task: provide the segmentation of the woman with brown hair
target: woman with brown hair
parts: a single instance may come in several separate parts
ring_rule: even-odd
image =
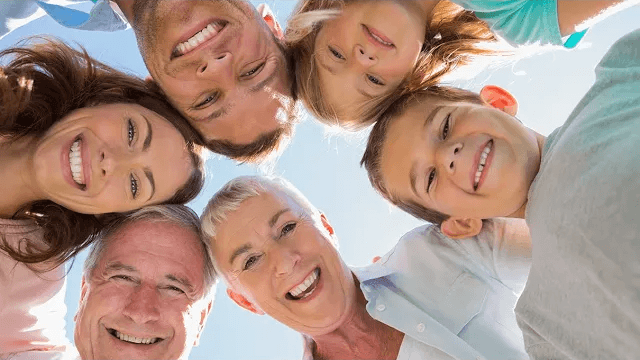
[[[63,263],[91,243],[92,237],[113,216],[149,205],[162,203],[183,204],[195,198],[204,183],[203,166],[199,146],[195,145],[199,137],[160,94],[148,88],[143,80],[116,70],[89,57],[86,51],[77,51],[57,40],[33,41],[28,46],[10,48],[0,52],[0,113],[0,179],[5,195],[0,198],[0,250],[16,261],[36,265],[37,269],[50,269]]]
[[[396,99],[404,93],[436,84],[459,65],[468,64],[475,56],[495,53],[486,44],[496,40],[495,33],[514,45],[541,42],[571,47],[577,44],[585,31],[573,34],[578,24],[612,6],[616,1],[581,2],[558,0],[529,1],[525,0],[495,1],[458,0],[355,1],[342,0],[301,0],[288,23],[285,36],[296,82],[295,90],[311,114],[325,123],[353,130],[358,130],[369,125]],[[566,35],[572,35],[565,42],[561,37]]]

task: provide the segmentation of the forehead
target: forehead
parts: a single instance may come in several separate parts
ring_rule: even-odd
[[[106,246],[99,260],[99,266],[103,267],[111,263],[117,262],[135,267],[140,272],[158,273],[176,272],[188,274],[201,280],[204,259],[202,247],[196,234],[190,230],[172,222],[150,219],[152,220],[140,220],[126,225],[108,238]]]

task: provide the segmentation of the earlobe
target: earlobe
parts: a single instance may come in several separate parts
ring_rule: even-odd
[[[453,239],[461,239],[470,237],[475,236],[482,230],[482,219],[456,218],[451,217],[444,221],[440,226],[441,232],[445,235]]]
[[[256,314],[260,315],[264,315],[264,312],[255,306],[247,299],[242,295],[236,292],[229,288],[227,288],[227,294],[231,300],[233,300],[236,304],[245,309]]]
[[[283,39],[284,37],[283,31],[276,19],[272,11],[268,5],[264,3],[261,3],[256,8],[260,15],[267,24],[271,31],[275,36],[275,37],[279,39]]]
[[[480,96],[485,103],[493,107],[503,111],[508,114],[512,116],[516,116],[518,108],[518,103],[514,96],[506,90],[498,86],[492,85],[486,85],[480,92]]]
[[[327,217],[323,214],[321,214],[320,217],[322,223],[325,228],[329,233],[330,235],[334,235],[334,230],[326,218]]]

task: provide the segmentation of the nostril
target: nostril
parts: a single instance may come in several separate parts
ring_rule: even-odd
[[[451,168],[449,169],[453,169],[454,167],[454,162],[451,162],[449,167]]]
[[[369,59],[370,60],[372,60],[373,62],[374,58],[370,56]]]
[[[454,154],[457,154],[459,152],[459,148],[455,148],[454,150]]]
[[[207,68],[207,65],[206,64],[204,65],[199,69],[199,73],[204,73]]]
[[[106,174],[106,172],[103,168],[102,173],[102,175],[105,176]]]
[[[359,52],[363,55],[364,55],[364,51],[361,47],[361,49],[359,49]]]

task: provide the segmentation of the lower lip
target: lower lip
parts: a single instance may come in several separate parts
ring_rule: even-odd
[[[373,28],[371,28],[363,24],[362,29],[366,36],[369,41],[374,45],[380,47],[384,49],[391,49],[395,48],[392,41]],[[371,35],[373,34],[378,37],[384,41],[393,44],[388,46],[388,44],[382,43]]]
[[[70,155],[70,149],[72,145],[77,139],[75,136],[70,142],[66,143],[63,147],[61,155],[61,167],[64,179],[73,187],[82,191],[82,187],[73,180],[71,169],[70,160],[69,153]]]
[[[489,166],[491,165],[492,160],[494,156],[496,145],[496,141],[494,140],[490,151],[485,162],[482,173],[477,186],[475,190],[476,191],[481,188],[489,170]],[[483,147],[482,149],[486,148],[488,141]],[[475,171],[473,177],[474,175],[473,181],[475,181]],[[478,164],[479,162],[479,157],[478,159]],[[476,165],[476,169],[477,171],[477,167]],[[481,151],[480,154],[482,153]]]
[[[323,282],[322,272],[320,272],[318,282],[315,288],[311,294],[304,298],[299,300],[292,300],[298,303],[305,303],[310,301],[316,298],[322,289],[324,280]]]

